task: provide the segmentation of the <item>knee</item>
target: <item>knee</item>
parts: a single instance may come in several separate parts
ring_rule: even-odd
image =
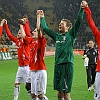
[[[31,94],[32,98],[36,98],[36,95],[35,94]]]
[[[44,95],[42,94],[41,94],[37,96],[39,97],[37,98],[42,99]]]
[[[67,100],[71,100],[70,95],[70,93],[65,93],[64,98]]]
[[[15,86],[20,86],[20,83],[15,83],[14,86],[17,87]]]
[[[58,90],[57,96],[58,94],[58,98],[63,98],[64,97],[64,93],[59,91]]]

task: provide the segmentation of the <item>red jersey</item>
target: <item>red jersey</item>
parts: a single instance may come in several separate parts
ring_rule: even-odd
[[[31,37],[25,36],[25,40],[30,46],[30,63],[29,64],[30,70],[33,65],[34,67],[35,61],[35,56],[37,52],[38,45],[38,41],[36,41]]]
[[[2,33],[2,26],[0,26],[0,37]]]
[[[29,44],[23,39],[19,39],[12,35],[12,34],[9,29],[7,24],[5,24],[5,29],[8,36],[12,41],[16,43],[18,55],[18,65],[21,66],[29,65],[29,60],[30,54],[29,49],[30,51]]]
[[[35,56],[37,52],[37,46],[38,48],[37,44],[38,46],[38,41],[36,41],[33,39],[31,34],[30,31],[29,21],[28,21],[23,25],[24,29],[24,30],[26,34],[25,38],[24,38],[26,42],[30,45],[30,60],[29,67],[32,68],[30,67],[34,66],[35,62]]]
[[[100,32],[96,26],[92,18],[92,14],[90,8],[88,7],[87,6],[84,10],[86,14],[87,21],[92,31],[92,33],[93,33],[98,46],[98,53],[97,62],[96,71],[99,71],[100,73]]]
[[[30,65],[30,70],[46,70],[46,67],[44,61],[44,55],[46,44],[46,39],[44,37],[40,38],[39,36],[38,41],[35,41],[32,37],[30,31],[29,22],[27,21],[24,25],[24,29],[26,34],[25,39],[30,45],[30,62],[29,67]]]
[[[30,28],[29,21],[27,21],[23,26],[26,36],[32,36],[30,32],[31,31]]]
[[[31,67],[31,70],[46,70],[46,67],[44,61],[44,56],[46,44],[46,38],[45,40],[44,36],[40,37],[38,37],[38,45],[37,52],[35,58],[35,65]]]

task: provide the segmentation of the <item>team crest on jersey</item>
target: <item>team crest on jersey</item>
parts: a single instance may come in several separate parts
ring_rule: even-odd
[[[93,55],[95,55],[95,52],[93,52]]]
[[[63,40],[65,41],[66,40],[66,36],[63,36]]]

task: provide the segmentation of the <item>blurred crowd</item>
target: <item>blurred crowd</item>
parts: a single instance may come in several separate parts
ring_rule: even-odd
[[[62,0],[31,0],[29,1],[33,4],[37,2],[38,2],[39,5],[37,5],[39,10],[40,9],[41,9],[48,12],[49,11],[50,13],[50,9],[52,11],[52,15],[54,15],[51,20],[51,16],[47,14],[45,16],[49,18],[48,22],[50,23],[50,29],[53,26],[56,32],[57,30],[58,32],[58,26],[57,26],[62,18],[66,18],[70,20],[73,24],[74,23],[77,17],[77,16],[80,6],[81,1],[79,0]],[[28,1],[26,0],[0,0],[0,19],[5,18],[8,20],[9,27],[14,35],[16,35],[19,27],[18,20],[20,18],[25,14],[27,14],[29,18],[30,22],[30,25],[31,29],[34,29],[36,25],[36,21],[32,15],[36,16],[36,11],[37,9],[33,7],[34,10],[33,11],[29,11],[29,8],[27,7],[32,6],[24,3]],[[76,37],[74,48],[77,49],[83,49],[87,48],[87,44],[90,39],[94,39],[90,29],[89,30],[88,25],[86,21],[85,17],[85,15],[79,31],[78,32],[77,39]],[[89,6],[91,9],[93,16],[93,18],[95,22],[97,27],[99,28],[100,22],[100,11],[99,0],[88,0]],[[13,44],[12,43],[7,36],[3,34],[1,37],[1,39],[0,44],[5,45],[5,44],[9,45]],[[50,46],[55,46],[54,42],[51,38],[46,35],[47,40],[47,44]],[[53,2],[52,6],[43,6],[46,4],[50,4],[51,1]],[[53,24],[56,23],[56,25]],[[43,5],[40,5],[41,4]]]

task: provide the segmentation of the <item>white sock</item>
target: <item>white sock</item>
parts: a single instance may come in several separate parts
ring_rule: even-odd
[[[35,98],[32,98],[32,100],[38,100],[36,96]]]
[[[20,86],[18,85],[17,84],[14,88],[14,100],[18,100],[18,96],[20,91]]]
[[[44,95],[42,99],[43,100],[50,100]]]
[[[37,100],[50,100],[44,95],[42,99],[40,99],[39,96]]]

